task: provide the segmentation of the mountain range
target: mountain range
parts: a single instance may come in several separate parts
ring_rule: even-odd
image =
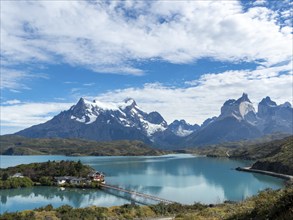
[[[176,120],[169,125],[158,112],[153,112],[147,113],[140,108],[133,99],[129,98],[120,103],[103,103],[97,100],[91,101],[82,98],[68,110],[62,112],[43,124],[36,125],[18,132],[15,134],[32,138],[48,138],[52,137],[67,138],[77,138],[101,141],[124,140],[139,140],[156,147],[163,148],[177,148],[188,147],[234,141],[246,139],[251,139],[278,132],[292,134],[293,132],[293,108],[289,102],[278,105],[268,97],[264,98],[258,105],[258,111],[255,110],[247,94],[243,93],[242,97],[236,100],[234,99],[227,100],[223,105],[219,116],[205,120],[201,126],[188,124],[185,120]]]

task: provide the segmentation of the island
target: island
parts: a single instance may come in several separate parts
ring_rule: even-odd
[[[22,164],[14,167],[9,167],[4,169],[0,169],[0,189],[8,189],[21,187],[42,186],[62,186],[67,187],[90,188],[99,188],[101,184],[105,183],[104,173],[96,171],[92,168],[90,166],[84,165],[79,161],[63,161],[49,161],[41,163]]]

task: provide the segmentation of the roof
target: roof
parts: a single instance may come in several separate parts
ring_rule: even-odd
[[[54,177],[55,180],[60,180],[58,181],[63,180],[70,180],[77,177],[67,176],[61,176],[59,177]]]
[[[79,181],[86,180],[86,178],[72,178],[71,181]]]
[[[11,177],[18,177],[23,176],[22,173],[16,173]]]
[[[94,171],[88,174],[88,176],[102,175],[105,175],[101,172],[97,171]]]

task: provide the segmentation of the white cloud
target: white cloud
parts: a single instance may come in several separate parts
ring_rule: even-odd
[[[48,76],[45,74],[40,73],[36,74],[28,73],[27,71],[21,70],[17,70],[9,68],[1,67],[1,76],[0,78],[1,90],[4,89],[8,89],[13,92],[19,92],[19,90],[26,89],[31,89],[23,82],[26,81],[29,79],[38,78],[48,79]]]
[[[244,12],[239,1],[168,1],[2,1],[1,6],[1,87],[17,93],[22,89],[30,89],[24,81],[36,76],[23,70],[15,70],[13,65],[43,63],[65,63],[75,66],[82,66],[100,72],[140,75],[144,72],[135,64],[151,60],[161,60],[173,63],[191,63],[198,59],[206,57],[218,60],[235,62],[246,61],[255,61],[263,65],[253,71],[244,70],[228,71],[218,74],[205,74],[195,81],[186,82],[187,88],[170,87],[160,84],[145,84],[143,88],[131,88],[113,91],[99,95],[100,100],[120,102],[126,97],[134,97],[140,106],[147,111],[157,110],[170,122],[175,119],[183,118],[192,123],[200,123],[208,117],[218,115],[222,104],[226,99],[239,97],[243,92],[247,92],[255,104],[268,95],[279,103],[292,100],[292,63],[281,66],[272,66],[278,63],[292,59],[292,32],[290,10],[286,9],[279,13],[264,7],[253,7]],[[71,103],[21,103],[11,100],[10,106],[1,106],[1,126],[18,129],[44,122],[60,111],[68,108]],[[279,25],[280,15],[285,19],[284,25]],[[78,82],[63,82],[67,84],[74,84]],[[78,88],[73,88],[74,93]]]
[[[266,0],[255,0],[253,3],[254,7],[255,6],[265,5],[266,4]]]
[[[96,84],[94,83],[84,83],[83,86],[94,86]]]
[[[20,100],[14,99],[12,100],[8,100],[2,103],[2,104],[9,105],[19,104],[22,102]]]
[[[61,111],[69,108],[73,103],[64,103],[52,102],[50,103],[29,103],[15,104],[11,103],[11,105],[4,106],[0,106],[1,108],[1,130],[2,134],[10,132],[15,132],[21,129],[23,129],[36,124],[42,123],[50,119]]]
[[[13,89],[11,90],[18,89],[30,89],[26,85],[21,82],[22,81],[27,78],[31,77],[31,76],[23,71],[7,69],[5,68],[1,68],[1,78],[0,76],[1,89]]]
[[[142,70],[135,66],[136,61],[155,59],[167,61],[173,63],[189,63],[204,57],[209,57],[219,60],[238,61],[245,60],[250,61],[263,60],[265,65],[269,65],[290,59],[292,54],[290,45],[292,45],[291,34],[287,31],[281,31],[276,21],[277,13],[263,7],[254,7],[243,13],[240,2],[235,1],[95,1],[6,1],[1,3],[1,38],[2,42],[1,53],[6,64],[11,65],[16,63],[43,62],[56,63],[61,62],[76,66],[83,66],[98,72],[104,72],[139,75],[143,74]]]
[[[104,101],[111,101],[118,102],[122,100],[126,97],[133,97],[141,108],[147,111],[159,111],[169,123],[176,119],[184,119],[191,123],[196,123],[200,124],[209,117],[218,116],[222,105],[226,100],[232,98],[236,99],[240,97],[243,92],[248,93],[249,97],[257,110],[257,104],[268,95],[279,104],[288,101],[292,103],[293,98],[292,83],[293,85],[292,63],[289,63],[288,65],[268,68],[259,68],[253,71],[246,70],[238,71],[228,71],[217,74],[208,74],[202,75],[199,79],[187,83],[189,86],[185,88],[166,87],[158,83],[154,84],[147,84],[142,88],[131,88],[109,92],[101,95],[95,98]]]
[[[293,98],[292,83],[293,85],[292,62],[285,65],[268,68],[261,67],[256,70],[227,71],[222,73],[216,74],[212,73],[203,75],[197,80],[186,82],[189,87],[183,88],[165,86],[159,83],[145,84],[143,88],[131,88],[116,90],[101,94],[96,97],[87,97],[91,99],[97,99],[104,102],[120,102],[128,97],[134,98],[139,106],[145,111],[149,112],[154,111],[158,111],[169,123],[176,119],[184,119],[191,123],[196,123],[200,124],[209,117],[215,116],[219,115],[222,104],[228,99],[234,98],[235,99],[239,98],[243,92],[248,93],[250,99],[257,109],[257,104],[264,97],[269,96],[275,101],[280,104],[288,101],[292,103]],[[2,129],[5,133],[22,129],[35,124],[42,123],[50,119],[62,110],[66,110],[74,103],[27,103],[17,104],[18,100],[14,101],[7,106],[1,106],[1,123]]]

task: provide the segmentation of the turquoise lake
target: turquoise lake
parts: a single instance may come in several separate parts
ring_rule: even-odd
[[[195,202],[199,202],[207,204],[214,203],[220,203],[226,200],[240,201],[251,195],[257,194],[258,191],[268,188],[277,189],[284,186],[284,181],[280,179],[259,174],[240,172],[235,170],[236,166],[248,166],[251,162],[247,161],[233,160],[222,158],[213,158],[201,157],[185,154],[175,154],[177,155],[126,157],[76,157],[56,156],[52,155],[46,156],[0,156],[0,168],[35,162],[45,162],[49,160],[72,160],[76,161],[81,160],[82,163],[89,165],[97,170],[105,173],[107,183],[129,189],[185,204],[192,204]],[[110,193],[98,190],[68,189],[53,187],[34,187],[27,188],[4,190],[0,190],[1,204],[0,214],[6,211],[16,211],[35,208],[49,204],[51,204],[56,207],[66,204],[76,207],[84,207],[93,205],[106,206],[122,205],[131,201]]]

